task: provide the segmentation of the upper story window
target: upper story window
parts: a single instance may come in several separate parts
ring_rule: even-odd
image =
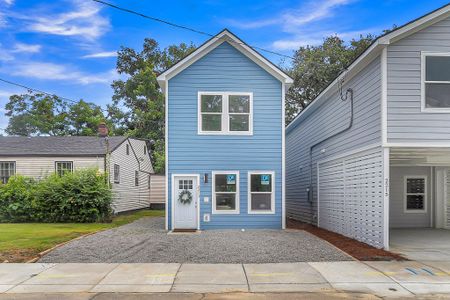
[[[148,154],[147,153],[147,146],[144,146],[144,155]]]
[[[198,131],[200,134],[245,135],[251,135],[253,128],[253,122],[252,107],[253,95],[252,93],[224,92],[199,92],[198,119]]]
[[[55,163],[55,170],[58,175],[59,176],[63,176],[64,174],[73,172],[73,162],[71,161],[59,161]]]
[[[427,194],[426,190],[427,180],[426,176],[406,176],[404,180],[405,180],[404,203],[404,208],[405,212],[410,213],[426,213],[427,209]]]
[[[135,186],[139,186],[139,172],[137,171],[135,171]]]
[[[437,53],[422,53],[422,110],[427,111],[450,112],[450,53],[439,54]]]
[[[15,162],[6,161],[1,162],[0,160],[0,183],[6,184],[8,181],[10,177],[15,175],[15,171],[16,167]]]
[[[129,144],[126,144],[126,153],[128,156],[130,152],[129,148]]]

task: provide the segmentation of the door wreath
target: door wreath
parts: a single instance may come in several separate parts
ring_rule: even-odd
[[[192,201],[192,193],[188,190],[184,190],[180,192],[179,196],[178,201],[183,204],[190,204]]]

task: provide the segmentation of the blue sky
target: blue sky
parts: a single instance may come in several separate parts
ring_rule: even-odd
[[[118,11],[87,0],[36,1],[32,0],[0,0],[0,77],[73,99],[84,99],[103,106],[110,101],[112,93],[111,81],[119,77],[115,71],[116,52],[122,45],[140,50],[144,38],[148,37],[156,39],[162,47],[182,42],[192,42],[198,45],[205,41],[207,37],[191,32],[185,31]],[[401,25],[447,3],[441,0],[425,1],[397,0],[305,0],[264,0],[260,1],[232,0],[189,0],[177,1],[107,0],[112,3],[163,19],[212,33],[228,28],[249,44],[289,55],[301,45],[319,44],[326,35],[337,34],[347,40],[360,34],[372,33],[377,34],[394,24]],[[4,115],[4,106],[10,94],[26,92],[24,90],[0,82],[0,128],[7,127],[7,119]],[[276,64],[281,62],[279,56],[264,54]]]

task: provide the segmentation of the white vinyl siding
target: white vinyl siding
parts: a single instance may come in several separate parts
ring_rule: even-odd
[[[110,165],[110,181],[112,182],[113,200],[113,206],[115,213],[119,212],[144,208],[148,208],[150,205],[150,194],[147,184],[140,184],[136,187],[136,182],[140,183],[147,182],[149,174],[138,170],[143,170],[144,166],[150,168],[148,155],[144,156],[144,151],[145,141],[130,139],[123,143],[111,153],[109,167]],[[120,183],[114,183],[114,166],[115,164],[120,166]],[[126,144],[129,148],[129,155],[126,154]],[[136,170],[138,176],[136,177]],[[141,156],[142,160],[139,159]]]
[[[252,113],[253,107],[253,93],[243,92],[198,92],[198,133],[201,134],[238,135],[251,135],[253,131],[253,117]]]
[[[1,161],[16,161],[16,172],[17,174],[33,178],[38,180],[53,174],[55,173],[55,165],[57,161],[73,161],[73,170],[76,170],[88,168],[93,168],[103,172],[105,168],[104,156],[92,157],[68,157],[60,156],[56,157],[40,156],[33,157],[23,156],[9,156],[0,158]]]

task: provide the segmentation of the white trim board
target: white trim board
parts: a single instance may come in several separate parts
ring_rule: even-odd
[[[282,229],[286,229],[286,201],[285,197],[286,181],[286,159],[285,154],[286,150],[285,143],[286,145],[285,128],[285,86],[283,83],[282,88],[282,121],[281,119],[282,131],[282,170],[281,174],[282,178],[282,191],[281,189],[282,197]]]
[[[168,151],[169,147],[168,136],[168,130],[169,126],[168,119],[168,94],[169,84],[167,83],[164,88],[165,92],[165,229],[168,230],[169,228],[168,224],[169,220],[168,213],[168,204],[169,194],[168,189],[169,189],[168,185],[169,181],[169,168],[168,170],[169,162],[169,158]],[[170,216],[173,216],[172,212]]]
[[[256,51],[247,45],[227,29],[225,29],[198,48],[193,52],[157,77],[158,84],[163,88],[166,82],[197,61],[218,46],[224,42],[227,42],[250,59],[284,84],[290,85],[293,83],[293,79]]]

